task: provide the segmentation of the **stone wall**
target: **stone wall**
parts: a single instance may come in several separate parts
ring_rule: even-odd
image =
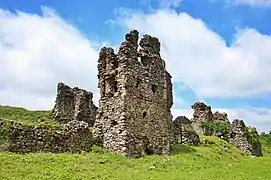
[[[89,126],[86,122],[80,121],[71,121],[59,127],[44,125],[35,126],[33,125],[25,125],[11,121],[4,120],[0,120],[0,127],[2,135],[3,135],[0,139],[2,139],[2,145],[4,145],[1,150],[4,150],[14,152],[25,153],[42,151],[45,152],[55,152],[53,153],[70,152],[74,153],[76,152],[89,151],[92,144],[92,140],[91,133]]]
[[[212,122],[213,120],[213,115],[211,110],[211,106],[208,106],[202,102],[196,102],[196,103],[191,106],[191,107],[194,111],[192,120],[192,124],[194,128],[197,133],[205,134],[206,133],[204,129],[202,128],[202,124]]]
[[[258,139],[258,133],[256,129],[257,128],[247,128],[243,120],[236,119],[232,121],[231,128],[229,135],[230,139],[229,138],[229,142],[245,152],[252,155],[257,156],[262,156],[261,144],[260,143]]]
[[[196,102],[192,107],[194,110],[194,112],[192,120],[192,124],[197,133],[201,133],[208,136],[216,136],[229,142],[245,152],[252,155],[258,156],[262,156],[261,145],[258,139],[259,137],[258,133],[256,128],[247,128],[242,120],[233,120],[232,125],[228,119],[228,116],[226,112],[221,113],[217,111],[213,114],[210,106],[208,106],[202,102]]]
[[[223,122],[227,124],[230,124],[230,120],[229,122],[227,113],[223,112],[221,113],[217,111],[213,114],[213,121],[216,122]]]
[[[104,147],[120,154],[131,157],[139,157],[145,154],[168,154],[170,147],[170,129],[172,121],[172,116],[170,110],[172,103],[172,90],[171,77],[165,68],[165,62],[161,59],[160,52],[160,44],[157,38],[145,34],[139,43],[140,47],[138,47],[138,32],[134,30],[125,35],[125,40],[121,45],[117,54],[115,54],[112,48],[102,48],[100,54],[98,65],[98,71],[99,85],[101,97],[99,104],[99,110],[94,128],[98,138]]]
[[[229,142],[231,143],[240,149],[250,154],[252,150],[252,148],[247,139],[245,136],[245,127],[246,127],[243,121],[244,120],[234,119],[231,125],[230,137]]]
[[[173,127],[174,137],[173,144],[189,144],[198,145],[200,142],[199,136],[196,133],[193,128],[192,123],[189,119],[184,116],[178,116],[173,122]]]
[[[63,83],[58,83],[57,90],[57,95],[55,105],[53,109],[53,117],[56,121],[64,123],[75,120],[79,121],[83,121],[87,122],[92,127],[94,123],[96,118],[96,114],[97,108],[92,101],[93,95],[92,93],[84,90],[77,87],[71,88]]]

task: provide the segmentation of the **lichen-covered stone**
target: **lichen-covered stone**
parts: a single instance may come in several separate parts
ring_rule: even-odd
[[[96,121],[94,127],[94,133],[96,136],[96,140],[100,142],[104,147],[120,154],[131,157],[139,157],[145,154],[168,154],[170,146],[170,129],[172,121],[172,116],[170,110],[172,103],[172,90],[171,77],[165,68],[165,64],[160,55],[160,44],[157,38],[148,35],[144,35],[139,44],[141,48],[138,48],[138,32],[133,30],[125,35],[125,40],[121,45],[117,54],[115,54],[112,48],[102,48],[100,52],[98,64],[98,71],[99,85],[101,97],[99,103],[99,108]]]
[[[184,116],[178,116],[173,122],[173,127],[174,137],[173,144],[189,144],[198,145],[200,142],[199,136],[196,133],[193,128],[192,123],[189,119]]]
[[[80,89],[77,87],[72,88],[67,85],[63,83],[58,83],[57,90],[57,95],[55,105],[53,109],[53,117],[56,121],[64,123],[75,120],[79,121],[83,121],[87,122],[92,127],[94,123],[96,118],[96,114],[97,108],[92,101],[93,95],[92,93],[82,89]]]

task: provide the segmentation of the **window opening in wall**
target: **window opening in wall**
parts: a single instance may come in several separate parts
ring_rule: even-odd
[[[136,84],[136,88],[138,88],[140,83],[140,79],[138,78],[137,77]]]
[[[157,85],[152,85],[152,87],[151,88],[153,93],[155,93],[157,90]]]
[[[116,126],[118,124],[116,120],[111,120],[111,124],[112,126]]]
[[[147,147],[145,151],[146,153],[146,155],[153,155],[154,153],[154,151],[148,147]]]
[[[117,92],[117,81],[113,81],[111,84],[112,90],[115,92]]]
[[[143,117],[144,119],[147,115],[147,112],[145,110],[143,113]]]

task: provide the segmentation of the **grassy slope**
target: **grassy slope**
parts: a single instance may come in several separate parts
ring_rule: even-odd
[[[96,148],[93,153],[79,154],[57,154],[45,153],[27,154],[23,155],[10,153],[0,153],[0,175],[1,179],[25,179],[29,180],[34,179],[109,179],[127,180],[132,179],[174,179],[178,180],[183,179],[217,180],[222,179],[234,179],[238,180],[249,179],[257,180],[271,179],[271,175],[270,171],[271,165],[271,151],[266,139],[262,139],[264,153],[265,157],[254,158],[244,155],[241,151],[216,137],[205,137],[200,137],[215,143],[212,145],[196,147],[182,146],[175,148],[171,156],[148,156],[138,159],[130,159],[101,150]],[[23,117],[12,115],[6,115],[11,113],[5,113],[5,117],[26,122],[33,122],[36,116],[27,115]],[[228,149],[226,150],[222,149],[225,145]],[[0,111],[0,117],[3,116],[1,109]],[[35,114],[39,112],[31,112]]]
[[[9,120],[13,120],[23,124],[35,125],[40,124],[58,124],[54,121],[52,121],[51,111],[30,111],[23,108],[17,107],[5,106],[1,106],[0,104],[0,118]]]

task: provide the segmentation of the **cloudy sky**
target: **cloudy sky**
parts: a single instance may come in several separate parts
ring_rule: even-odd
[[[96,105],[99,97],[97,86],[97,62],[99,50],[104,45],[117,48],[127,31],[131,29],[138,29],[141,35],[146,33],[158,37],[162,45],[162,57],[166,60],[168,70],[173,77],[174,91],[174,106],[172,110],[174,116],[181,115],[192,117],[191,105],[198,100],[202,101],[212,106],[213,111],[219,110],[227,112],[230,119],[239,118],[244,120],[247,125],[255,126],[261,131],[271,131],[271,26],[270,22],[271,14],[271,0],[151,0],[79,0],[75,1],[67,0],[57,0],[53,1],[43,0],[0,0],[0,104],[4,105],[21,106],[31,109],[51,109],[54,104],[56,93],[56,83],[61,81],[71,86],[77,86],[92,91],[95,95]]]

